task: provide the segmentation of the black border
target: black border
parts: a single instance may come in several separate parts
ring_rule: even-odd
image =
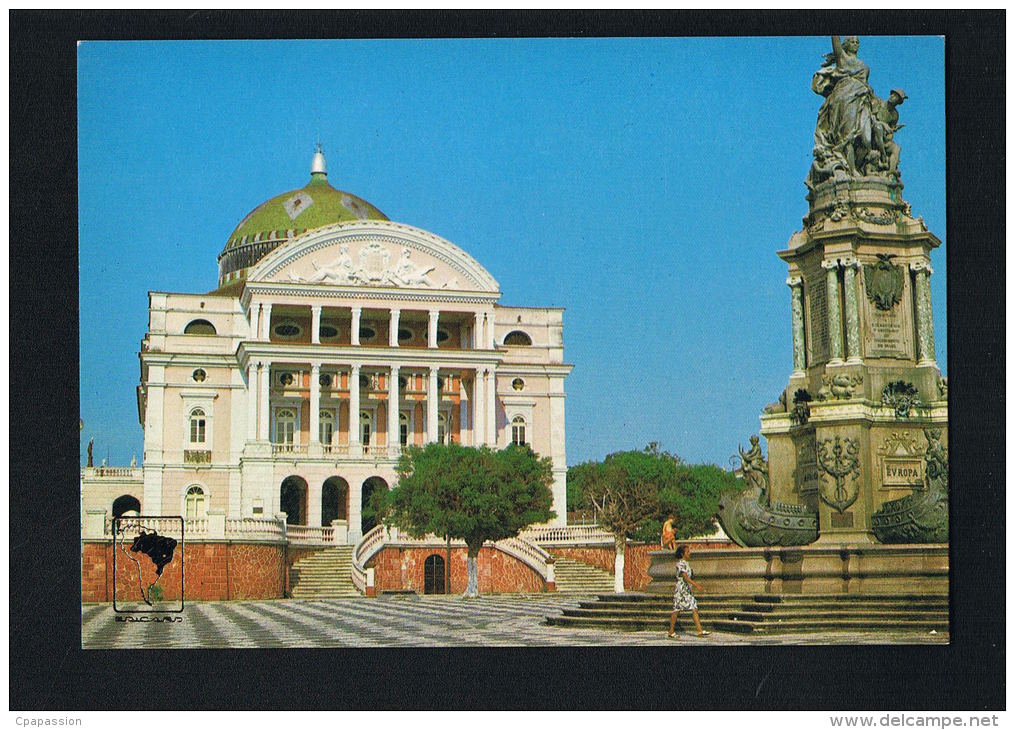
[[[1004,386],[1004,12],[895,12],[363,12],[72,12],[10,11],[10,223],[11,426],[19,438],[11,443],[10,520],[10,709],[18,709],[719,709],[980,709],[1005,707]],[[81,651],[80,644],[79,432],[73,429],[78,397],[76,131],[76,40],[84,39],[306,38],[828,34],[943,34],[946,39],[949,369],[950,394],[952,645],[912,647],[815,647],[656,649],[393,650]],[[144,680],[147,666],[169,679],[157,690]]]

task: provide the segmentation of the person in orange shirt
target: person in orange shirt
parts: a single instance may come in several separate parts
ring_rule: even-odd
[[[674,522],[675,518],[671,512],[668,516],[662,527],[662,532],[660,544],[662,549],[676,550]]]

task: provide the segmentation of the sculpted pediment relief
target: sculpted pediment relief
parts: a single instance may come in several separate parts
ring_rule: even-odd
[[[383,235],[388,230],[372,235],[365,231],[344,230],[337,233],[312,235],[302,240],[297,239],[274,252],[257,266],[250,279],[283,283],[314,284],[336,286],[388,287],[437,290],[497,291],[497,283],[477,262],[456,246],[435,236],[407,235],[401,227],[397,232],[402,235]],[[371,228],[381,227],[371,222]]]

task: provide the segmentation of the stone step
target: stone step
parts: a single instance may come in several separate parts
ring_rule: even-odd
[[[858,620],[826,620],[820,619],[787,621],[776,624],[726,620],[701,617],[702,626],[708,630],[735,633],[770,634],[818,632],[822,631],[935,630],[941,632],[950,630],[948,616],[935,619],[925,619],[902,622],[894,620],[868,619]],[[667,630],[669,618],[615,618],[560,616],[553,616],[546,619],[547,625],[575,628],[592,628],[634,631]],[[676,630],[683,633],[694,630],[692,619],[687,617],[678,619]]]
[[[313,598],[318,599],[360,596],[351,579],[351,568],[354,546],[338,546],[319,551],[297,560],[290,570],[291,594],[294,598]]]

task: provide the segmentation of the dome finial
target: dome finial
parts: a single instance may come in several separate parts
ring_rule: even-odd
[[[320,176],[327,177],[327,172],[326,163],[321,144],[319,140],[316,145],[316,151],[313,158],[311,173],[312,177],[316,177]]]

